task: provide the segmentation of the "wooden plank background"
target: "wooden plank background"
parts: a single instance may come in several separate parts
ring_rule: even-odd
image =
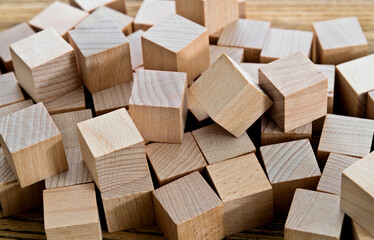
[[[348,16],[357,16],[361,24],[369,42],[369,52],[374,54],[374,0],[247,0],[247,18],[268,20],[272,22],[273,27],[307,30],[312,30],[311,24],[313,21],[329,19]],[[45,239],[42,211],[35,211],[7,218],[1,217],[3,213],[0,213],[0,239]],[[0,0],[0,31],[1,31],[23,21],[27,21],[49,4],[53,0]],[[283,229],[284,221],[279,220],[270,225],[248,231],[228,237],[227,239],[283,239]],[[103,236],[105,240],[130,239],[140,240],[149,239],[164,239],[161,233],[155,226],[148,227],[111,234],[104,232]],[[142,0],[127,0],[127,6],[129,15],[134,16]]]

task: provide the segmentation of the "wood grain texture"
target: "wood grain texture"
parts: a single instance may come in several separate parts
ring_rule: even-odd
[[[352,228],[353,236],[353,240],[373,240],[374,238],[372,235],[371,235],[355,222],[353,220],[352,222]]]
[[[258,85],[259,83],[259,79],[258,81],[259,76],[258,71],[259,68],[265,65],[266,64],[256,63],[241,63],[240,65],[248,74],[252,76],[252,77]]]
[[[15,74],[12,72],[8,72],[10,73],[2,74],[0,76],[0,87],[1,91],[0,100],[0,107],[1,107],[26,100],[19,85],[18,84]]]
[[[374,91],[371,91],[366,94],[368,94],[367,97],[366,114],[366,118],[373,119],[374,119]]]
[[[143,30],[139,30],[135,32],[127,37],[130,45],[130,50],[132,66],[133,70],[135,70],[140,67],[143,66],[144,62],[143,59],[143,55],[141,41],[141,37],[144,32]]]
[[[85,96],[83,86],[80,87],[66,94],[56,98],[44,104],[46,108],[50,114],[57,114],[67,112],[82,110],[86,108]]]
[[[188,96],[188,109],[194,116],[197,120],[199,122],[201,122],[209,118],[209,116],[202,106],[201,105],[193,95],[190,90],[189,88],[187,92]]]
[[[244,49],[239,48],[229,47],[219,46],[211,45],[209,46],[210,52],[210,65],[211,65],[223,54],[225,54],[235,61],[235,62],[240,63],[243,61],[244,57]]]
[[[114,9],[121,12],[126,13],[126,1],[124,0],[69,0],[70,4],[79,8],[80,8],[85,11],[90,12],[91,12],[101,6],[106,6]]]
[[[136,14],[136,16],[134,20],[134,29],[135,31],[140,30],[146,31],[154,25],[158,23],[163,19],[171,15],[176,13],[175,6],[175,2],[173,1],[159,0],[160,1],[147,0],[143,1],[139,9]]]
[[[32,100],[27,100],[20,102],[9,105],[2,107],[0,107],[0,118],[1,118],[5,116],[20,110],[22,109],[30,106],[34,104],[33,103]]]

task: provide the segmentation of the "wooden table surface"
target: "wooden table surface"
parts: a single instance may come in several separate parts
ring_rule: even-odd
[[[312,30],[311,23],[315,21],[340,17],[351,16],[357,16],[361,24],[369,42],[369,52],[374,54],[374,0],[280,0],[247,0],[247,18],[268,20],[272,22],[273,27],[307,30]],[[7,218],[1,217],[2,213],[0,213],[0,239],[45,239],[43,223],[43,215],[41,211],[35,211]],[[23,21],[27,21],[49,4],[53,0],[0,0],[0,31],[1,31]],[[276,221],[272,224],[231,236],[225,239],[283,239],[283,221]],[[130,230],[112,234],[105,232],[103,234],[104,239],[134,239],[138,240],[151,239],[164,239],[160,231],[155,226]],[[134,16],[140,4],[141,0],[127,0],[127,6],[129,15]]]

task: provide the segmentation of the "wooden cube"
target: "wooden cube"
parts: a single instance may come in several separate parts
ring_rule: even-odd
[[[205,110],[197,100],[192,94],[189,88],[188,90],[188,109],[194,116],[197,120],[199,122],[209,119],[209,116]]]
[[[232,158],[240,156],[245,154],[252,153],[256,152],[256,148],[247,134],[246,132],[238,138],[233,136],[217,124],[213,124],[191,132],[196,141],[208,164],[212,164],[216,163]]]
[[[315,190],[321,175],[314,153],[309,140],[304,139],[295,141],[265,146],[260,148],[261,157],[268,177],[273,188],[274,194],[274,209],[275,215],[280,217],[287,216],[295,190],[299,188]]]
[[[211,65],[223,54],[225,54],[235,61],[235,62],[240,63],[243,61],[244,57],[244,49],[239,48],[229,47],[219,46],[211,45],[209,46],[210,52],[210,65]]]
[[[133,87],[131,96],[129,109],[130,115],[139,131],[146,141],[174,143],[182,143],[188,108],[187,95],[187,82],[185,73],[161,71],[143,70],[138,70],[136,76]]]
[[[224,208],[225,235],[229,235],[270,223],[273,221],[273,193],[272,188],[254,153],[252,153],[208,166],[207,169],[208,174],[214,186],[223,202]]]
[[[373,119],[374,119],[374,90],[369,92],[368,93],[367,97],[366,114],[366,118]]]
[[[176,11],[175,6],[175,2],[173,1],[159,0],[156,1],[152,0],[147,0],[143,1],[138,11],[134,20],[134,29],[135,31],[140,30],[146,31],[153,26],[158,23],[163,19],[173,14],[175,14]]]
[[[83,86],[80,87],[66,94],[56,98],[44,104],[46,108],[50,114],[55,114],[68,112],[82,110],[86,108],[86,106],[84,90]]]
[[[355,17],[349,17],[324,21],[322,21],[313,23],[313,28],[316,35],[317,62],[323,64],[331,64],[335,65],[368,55],[368,43],[357,18]]]
[[[240,137],[272,104],[272,101],[260,88],[254,81],[252,77],[243,70],[234,60],[223,54],[190,88],[191,93],[197,100],[213,120],[236,137]]]
[[[30,106],[34,104],[33,103],[32,100],[27,100],[20,102],[9,105],[2,107],[0,107],[0,118],[18,111],[22,109]]]
[[[33,30],[27,23],[23,22],[8,29],[4,31],[0,32],[0,60],[4,68],[8,71],[12,71],[14,70],[12,62],[12,60],[9,48],[10,45],[31,35],[35,33]]]
[[[0,100],[0,107],[1,107],[26,100],[25,99],[21,89],[18,84],[16,77],[13,72],[8,73],[0,75],[0,87],[1,91]]]
[[[48,28],[48,29],[30,36],[11,45],[10,49],[13,61],[13,64],[18,81],[24,90],[37,102],[47,102],[68,93],[81,86],[81,82],[77,66],[74,50],[65,40],[61,38],[55,30]]]
[[[153,192],[153,199],[157,224],[164,234],[167,239],[174,239],[178,240],[189,239],[221,239],[225,236],[224,225],[224,210],[222,202],[213,190],[198,172],[195,172],[168,184],[158,189]],[[178,210],[183,209],[183,211]]]
[[[28,23],[34,30],[39,31],[44,30],[49,28],[53,28],[59,35],[66,39],[68,31],[72,29],[80,22],[88,16],[88,13],[86,12],[59,1],[55,1],[48,6],[38,14],[31,19]]]
[[[371,235],[360,226],[354,221],[352,221],[352,235],[353,240],[374,240],[374,236]]]
[[[205,160],[195,140],[190,132],[184,134],[183,142],[180,144],[154,143],[146,145],[146,152],[150,163],[155,173],[157,180],[160,185],[164,185],[188,174],[195,171],[203,171],[207,165]]]
[[[70,4],[83,10],[88,12],[92,12],[93,11],[101,6],[106,6],[108,7],[116,10],[123,13],[126,13],[126,0],[94,0],[96,1],[88,0],[69,0]]]
[[[374,54],[368,56],[357,59],[341,64],[336,67],[337,71],[337,90],[338,92],[340,105],[344,106],[343,109],[345,114],[356,117],[366,117],[366,108],[367,92],[374,90],[374,83],[371,77],[374,73],[374,68],[372,67],[374,60]]]
[[[142,44],[144,65],[145,69],[183,72],[187,72],[188,85],[191,85],[195,79],[209,67],[209,39],[207,29],[189,20],[175,14],[173,14],[165,18],[151,28],[142,34]],[[158,60],[154,61],[156,57]]]
[[[144,62],[143,61],[143,57],[141,41],[141,37],[144,32],[143,30],[139,30],[134,33],[130,35],[127,37],[129,42],[131,58],[132,66],[132,68],[134,71],[142,66],[143,66]]]
[[[5,155],[13,172],[16,176],[22,188],[26,187],[68,169],[61,133],[59,131],[42,103],[28,107],[4,117],[0,119],[0,141]]]
[[[339,197],[334,195],[307,190],[297,189],[291,207],[285,226],[284,237],[285,240],[302,239],[316,239],[337,240],[341,239],[342,227],[343,226],[344,214],[339,208]]]
[[[222,29],[233,22],[238,19],[239,15],[239,5],[238,0],[227,0],[223,1],[219,0],[192,0],[188,1],[182,0],[176,0],[176,13],[197,23],[207,28],[210,35]]]
[[[303,53],[298,52],[277,60],[271,63],[259,68],[259,84],[274,102],[273,106],[267,111],[271,117],[283,131],[287,132],[313,121],[326,115],[327,109],[328,79]]]
[[[91,93],[95,93],[109,88],[124,82],[133,80],[133,76],[132,69],[129,42],[115,23],[112,18],[105,18],[105,19],[90,25],[89,25],[69,31],[69,41],[75,49],[78,62],[83,81],[84,84]]]
[[[139,179],[127,184],[122,185],[114,189],[101,193],[108,232],[114,232],[134,228],[146,226],[155,224],[154,207],[153,208],[152,192],[154,189],[153,183],[150,175]]]
[[[100,240],[102,237],[98,210],[96,201],[95,186],[92,182],[91,184],[87,184],[58,188],[44,190],[43,194],[44,216],[44,224],[46,235],[48,240],[56,240],[69,239],[73,240],[84,239]]]
[[[266,64],[258,63],[241,63],[240,66],[249,74],[250,74],[257,84],[259,84],[259,73],[258,69],[263,66],[267,65]]]
[[[235,47],[244,48],[244,61],[258,63],[260,60],[260,54],[263,48],[267,34],[270,28],[270,22],[266,21],[262,21],[245,19],[240,19],[235,22],[224,28],[220,36],[217,44],[223,46],[228,46]]]
[[[78,123],[79,140],[84,161],[100,191],[104,192],[110,190],[119,186],[139,179],[148,175],[149,171],[144,146],[144,141],[138,130],[125,109],[119,109],[119,110],[88,120]]]

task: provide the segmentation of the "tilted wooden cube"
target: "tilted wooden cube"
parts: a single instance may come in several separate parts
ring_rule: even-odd
[[[141,36],[142,36],[144,32],[143,30],[139,30],[131,34],[127,37],[129,42],[131,58],[132,65],[133,71],[143,66],[144,63],[143,58],[142,47],[141,40]]]
[[[192,94],[189,88],[188,91],[188,109],[192,114],[195,118],[199,124],[204,121],[209,119],[209,116],[205,110],[197,100]]]
[[[0,107],[1,107],[26,100],[19,85],[18,84],[15,74],[12,72],[11,72],[4,74],[0,75],[0,87],[1,91],[0,100]]]
[[[236,137],[240,137],[272,104],[272,101],[254,81],[252,77],[246,72],[234,61],[224,54],[189,88],[192,94],[206,111],[213,120]]]
[[[154,25],[158,23],[163,19],[171,15],[176,13],[175,5],[175,1],[161,0],[153,1],[155,0],[147,0],[142,2],[134,20],[134,31],[141,30],[146,31]]]
[[[84,90],[83,86],[80,87],[66,94],[56,98],[44,104],[46,108],[50,114],[56,114],[82,110],[86,109],[86,104]]]
[[[94,0],[96,1],[88,0],[69,0],[70,4],[83,10],[88,12],[92,12],[93,11],[101,6],[106,6],[121,12],[126,13],[126,0]]]
[[[269,109],[268,113],[283,131],[287,132],[313,121],[326,115],[327,111],[328,79],[303,53],[298,52],[277,60],[264,66],[259,68],[259,84],[274,102],[273,106]]]

